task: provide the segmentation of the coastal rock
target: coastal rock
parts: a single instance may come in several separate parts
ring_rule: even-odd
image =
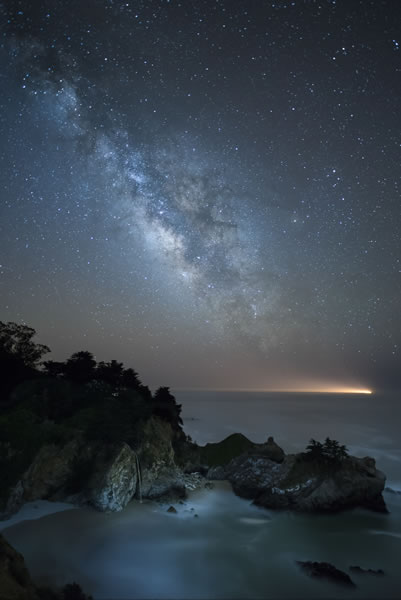
[[[31,579],[25,564],[23,556],[19,553],[0,535],[0,592],[2,600],[40,600],[36,588]]]
[[[42,446],[34,457],[30,466],[22,475],[18,482],[10,491],[5,507],[0,516],[2,519],[7,518],[19,510],[20,507],[26,502],[33,501],[39,499],[53,499],[53,497],[66,483],[73,474],[80,451],[81,445],[77,438],[60,447],[54,444],[46,445]]]
[[[369,569],[364,569],[359,566],[351,566],[350,565],[349,570],[357,574],[366,574],[378,576],[382,576],[385,574],[383,569],[378,569],[376,570],[368,568]]]
[[[254,443],[240,433],[234,433],[218,443],[210,443],[201,448],[201,456],[202,462],[208,465],[209,469],[207,475],[211,479],[225,479],[227,472],[226,468],[229,463],[239,457],[246,455],[258,455],[274,462],[280,463],[284,460],[285,454],[283,450],[275,443],[273,437],[269,437],[265,443],[259,444]]]
[[[138,448],[138,456],[140,461],[141,477],[141,491],[144,498],[154,499],[167,496],[175,498],[180,498],[185,497],[186,493],[184,474],[180,468],[175,464],[175,455],[173,445],[174,433],[169,423],[160,420],[152,417],[145,425],[142,434],[142,438],[139,443]]]
[[[253,464],[254,472],[250,477],[251,479],[258,478],[259,474],[262,476],[262,472],[267,471],[262,467],[265,463],[268,467],[267,472],[276,464],[284,462],[285,454],[281,447],[278,446],[272,436],[263,444],[253,443],[241,434],[234,434],[217,444],[207,444],[203,450],[203,458],[210,466],[207,475],[208,479],[219,480],[223,480],[229,478],[229,473],[234,479],[237,466],[241,470],[247,470],[247,461]],[[244,488],[249,487],[249,483],[245,483]]]
[[[277,463],[263,456],[249,452],[229,462],[225,469],[225,476],[231,483],[235,492],[241,496],[253,499],[256,504],[266,508],[298,510],[308,512],[333,512],[347,508],[362,507],[381,512],[387,512],[382,495],[385,482],[385,475],[376,469],[374,459],[349,457],[334,467],[306,461],[303,454],[287,455],[282,463]]]
[[[168,514],[169,513],[177,514],[177,511],[174,506],[171,505],[167,510]]]
[[[132,450],[126,443],[122,443],[119,447],[115,448],[110,457],[105,464],[96,465],[94,475],[88,486],[87,494],[89,503],[101,511],[121,511],[133,497],[135,493],[138,478],[135,455]]]
[[[41,587],[34,584],[26,567],[23,556],[19,553],[0,535],[0,596],[1,600],[64,600],[73,598],[77,600],[92,600],[92,597],[85,594],[77,583],[69,583],[59,590]]]
[[[338,569],[333,565],[326,562],[296,561],[296,562],[304,572],[312,578],[323,579],[338,584],[349,587],[355,587],[355,584],[348,574]]]
[[[173,443],[176,434],[169,423],[153,417],[144,424],[137,442],[135,452],[124,442],[117,444],[85,441],[78,432],[75,438],[64,444],[50,444],[42,446],[32,458],[32,462],[14,486],[9,491],[3,503],[0,519],[10,518],[25,502],[43,499],[58,501],[66,501],[82,504],[88,503],[102,511],[121,511],[134,496],[152,499],[166,497],[175,499],[185,497],[187,488],[192,489],[198,485],[194,475],[184,477],[182,470],[176,465]]]

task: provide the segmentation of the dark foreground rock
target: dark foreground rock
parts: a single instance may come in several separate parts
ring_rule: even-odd
[[[350,566],[348,569],[354,573],[359,574],[366,574],[378,576],[382,576],[385,574],[384,570],[380,569],[375,570],[373,569],[367,568],[369,569],[364,569],[359,566]]]
[[[355,584],[348,574],[338,569],[333,565],[327,562],[297,561],[296,562],[305,574],[313,578],[322,579],[341,585],[349,587],[355,587]]]
[[[213,479],[229,479],[235,492],[240,496],[254,500],[255,504],[271,509],[286,509],[309,512],[334,512],[348,508],[361,507],[380,512],[387,512],[382,493],[385,482],[385,475],[376,468],[374,458],[367,457],[362,459],[350,456],[334,465],[311,460],[302,453],[295,455],[288,455],[280,462],[271,458],[266,454],[252,449],[232,460],[226,466],[210,469],[209,476]]]
[[[1,600],[66,600],[70,598],[74,598],[74,600],[93,600],[90,596],[85,595],[78,584],[74,583],[68,584],[61,590],[54,590],[47,588],[39,587],[34,584],[26,567],[23,556],[19,553],[0,535],[0,596]]]
[[[395,495],[400,495],[401,497],[401,491],[399,490],[394,490],[394,489],[390,487],[386,487],[385,486],[384,491]]]

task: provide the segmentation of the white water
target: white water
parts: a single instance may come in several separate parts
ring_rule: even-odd
[[[391,513],[386,515],[359,510],[331,516],[310,516],[264,511],[233,495],[228,484],[220,483],[212,490],[200,490],[192,493],[186,504],[175,504],[179,514],[166,513],[167,507],[148,502],[133,501],[123,512],[106,515],[87,509],[69,510],[18,523],[5,529],[3,534],[25,557],[32,574],[43,583],[62,584],[76,579],[95,599],[162,598],[198,599],[229,598],[399,598],[401,587],[400,559],[401,555],[401,495],[385,493],[385,498]],[[300,450],[312,436],[321,439],[327,435],[338,439],[359,455],[369,454],[378,458],[378,466],[391,475],[392,486],[401,488],[400,451],[397,418],[400,409],[397,400],[382,400],[375,406],[370,396],[364,405],[361,398],[294,397],[277,399],[255,395],[244,395],[229,399],[177,394],[177,399],[183,403],[186,430],[199,442],[220,440],[233,431],[241,431],[258,442],[273,434],[286,451]],[[295,560],[327,561],[346,571],[350,565],[386,570],[385,577],[351,574],[358,588],[347,590],[328,583],[312,580],[299,571]]]

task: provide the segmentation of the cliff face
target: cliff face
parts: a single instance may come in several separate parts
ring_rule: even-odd
[[[24,502],[39,499],[62,500],[89,504],[101,511],[121,511],[133,497],[155,499],[163,496],[184,497],[188,484],[186,472],[203,470],[209,479],[228,479],[238,495],[251,499],[257,504],[267,508],[306,511],[334,511],[358,506],[381,511],[386,510],[382,494],[385,482],[385,475],[377,470],[374,459],[349,457],[334,465],[308,459],[304,454],[288,455],[270,438],[263,444],[255,444],[240,434],[233,434],[221,442],[200,447],[193,444],[176,444],[179,434],[168,422],[152,417],[143,425],[134,450],[124,442],[109,444],[97,442],[87,443],[80,436],[61,446],[49,445],[42,447],[9,495],[6,509],[1,516],[5,518],[17,510]],[[177,456],[173,447],[181,447]]]
[[[39,499],[63,500],[89,504],[101,511],[121,511],[133,497],[154,498],[169,494],[182,496],[186,494],[183,472],[175,465],[173,443],[175,433],[168,423],[152,416],[144,425],[136,452],[125,443],[104,444],[99,442],[87,443],[79,436],[64,445],[44,445],[33,458],[31,464],[10,492],[6,505],[0,517],[5,519],[18,510],[23,503]]]
[[[238,495],[253,499],[255,504],[272,509],[288,509],[309,512],[333,512],[347,508],[362,507],[382,512],[387,510],[382,495],[385,483],[385,475],[376,468],[374,459],[368,457],[361,459],[354,457],[349,457],[336,465],[329,465],[306,461],[303,455],[288,455],[280,463],[260,454],[256,454],[251,451],[234,459],[224,467],[223,472],[210,471],[211,478],[224,478],[229,480]]]

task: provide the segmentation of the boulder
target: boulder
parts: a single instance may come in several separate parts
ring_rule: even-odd
[[[304,572],[312,578],[323,579],[338,584],[349,587],[355,587],[355,584],[348,574],[338,569],[333,565],[326,562],[296,561],[296,562]]]

